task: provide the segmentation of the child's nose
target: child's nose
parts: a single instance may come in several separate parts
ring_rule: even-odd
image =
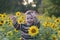
[[[31,21],[31,19],[28,20]]]

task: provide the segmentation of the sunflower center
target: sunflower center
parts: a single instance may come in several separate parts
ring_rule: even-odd
[[[36,33],[36,30],[34,29],[33,28],[31,32],[33,33]]]
[[[53,37],[54,40],[57,38],[55,37]]]
[[[0,22],[3,23],[3,21]]]
[[[3,17],[5,17],[4,15]]]
[[[59,20],[56,21],[59,22]]]
[[[23,21],[18,21],[21,23]]]
[[[19,13],[18,14],[19,16]]]
[[[0,16],[1,18],[1,14]]]

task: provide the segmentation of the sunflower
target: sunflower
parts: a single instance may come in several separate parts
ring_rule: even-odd
[[[12,26],[12,20],[8,20],[8,25],[11,26]]]
[[[4,20],[1,20],[0,23],[3,24],[4,24]]]
[[[58,37],[60,37],[60,30],[56,31],[58,32]]]
[[[14,29],[15,32],[18,32],[18,30]]]
[[[14,32],[10,31],[5,34],[8,36],[10,36],[14,34],[12,33]]]
[[[43,25],[45,28],[47,26],[47,22],[44,22]]]
[[[7,20],[11,20],[9,16],[7,19]]]
[[[58,28],[57,25],[58,24],[52,23],[51,28],[53,29],[57,29]]]
[[[59,23],[60,21],[60,19],[57,18],[55,21],[57,23]]]
[[[51,18],[50,17],[46,17],[46,20],[51,20]]]
[[[39,32],[39,28],[38,30],[37,26],[31,26],[28,31],[28,34],[32,36],[36,36]]]
[[[22,16],[19,18],[24,19],[25,19],[25,16]]]
[[[10,21],[8,25],[11,26],[12,26],[12,23]]]
[[[25,19],[23,23],[26,23],[26,21]]]
[[[6,22],[3,20],[0,21],[0,26],[4,24]]]
[[[39,19],[43,18],[43,16],[39,15],[37,15],[38,20]]]
[[[18,39],[22,40],[22,36],[21,38]]]
[[[16,12],[16,16],[20,16],[22,14],[20,12]]]
[[[21,19],[16,20],[18,21],[18,24],[24,23],[24,21],[25,20]]]
[[[5,19],[7,15],[5,13],[4,15],[3,13],[2,18]]]
[[[52,40],[58,40],[57,36],[54,34],[52,36]]]
[[[0,14],[0,18],[2,18],[2,14]]]
[[[52,23],[50,22],[45,21],[43,24],[44,28],[49,27],[50,27]]]

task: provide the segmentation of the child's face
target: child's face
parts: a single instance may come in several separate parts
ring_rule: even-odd
[[[34,20],[32,16],[30,15],[26,15],[26,21],[28,25],[29,25],[33,24]]]

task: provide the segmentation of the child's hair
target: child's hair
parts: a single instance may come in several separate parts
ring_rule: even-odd
[[[33,13],[37,14],[37,12],[33,10],[30,10],[26,11],[25,15],[26,13],[26,15],[29,14]]]
[[[29,11],[26,11],[25,15],[32,15],[34,17],[34,21],[35,23],[39,22],[37,18],[38,13],[36,11],[32,10],[27,10]]]

